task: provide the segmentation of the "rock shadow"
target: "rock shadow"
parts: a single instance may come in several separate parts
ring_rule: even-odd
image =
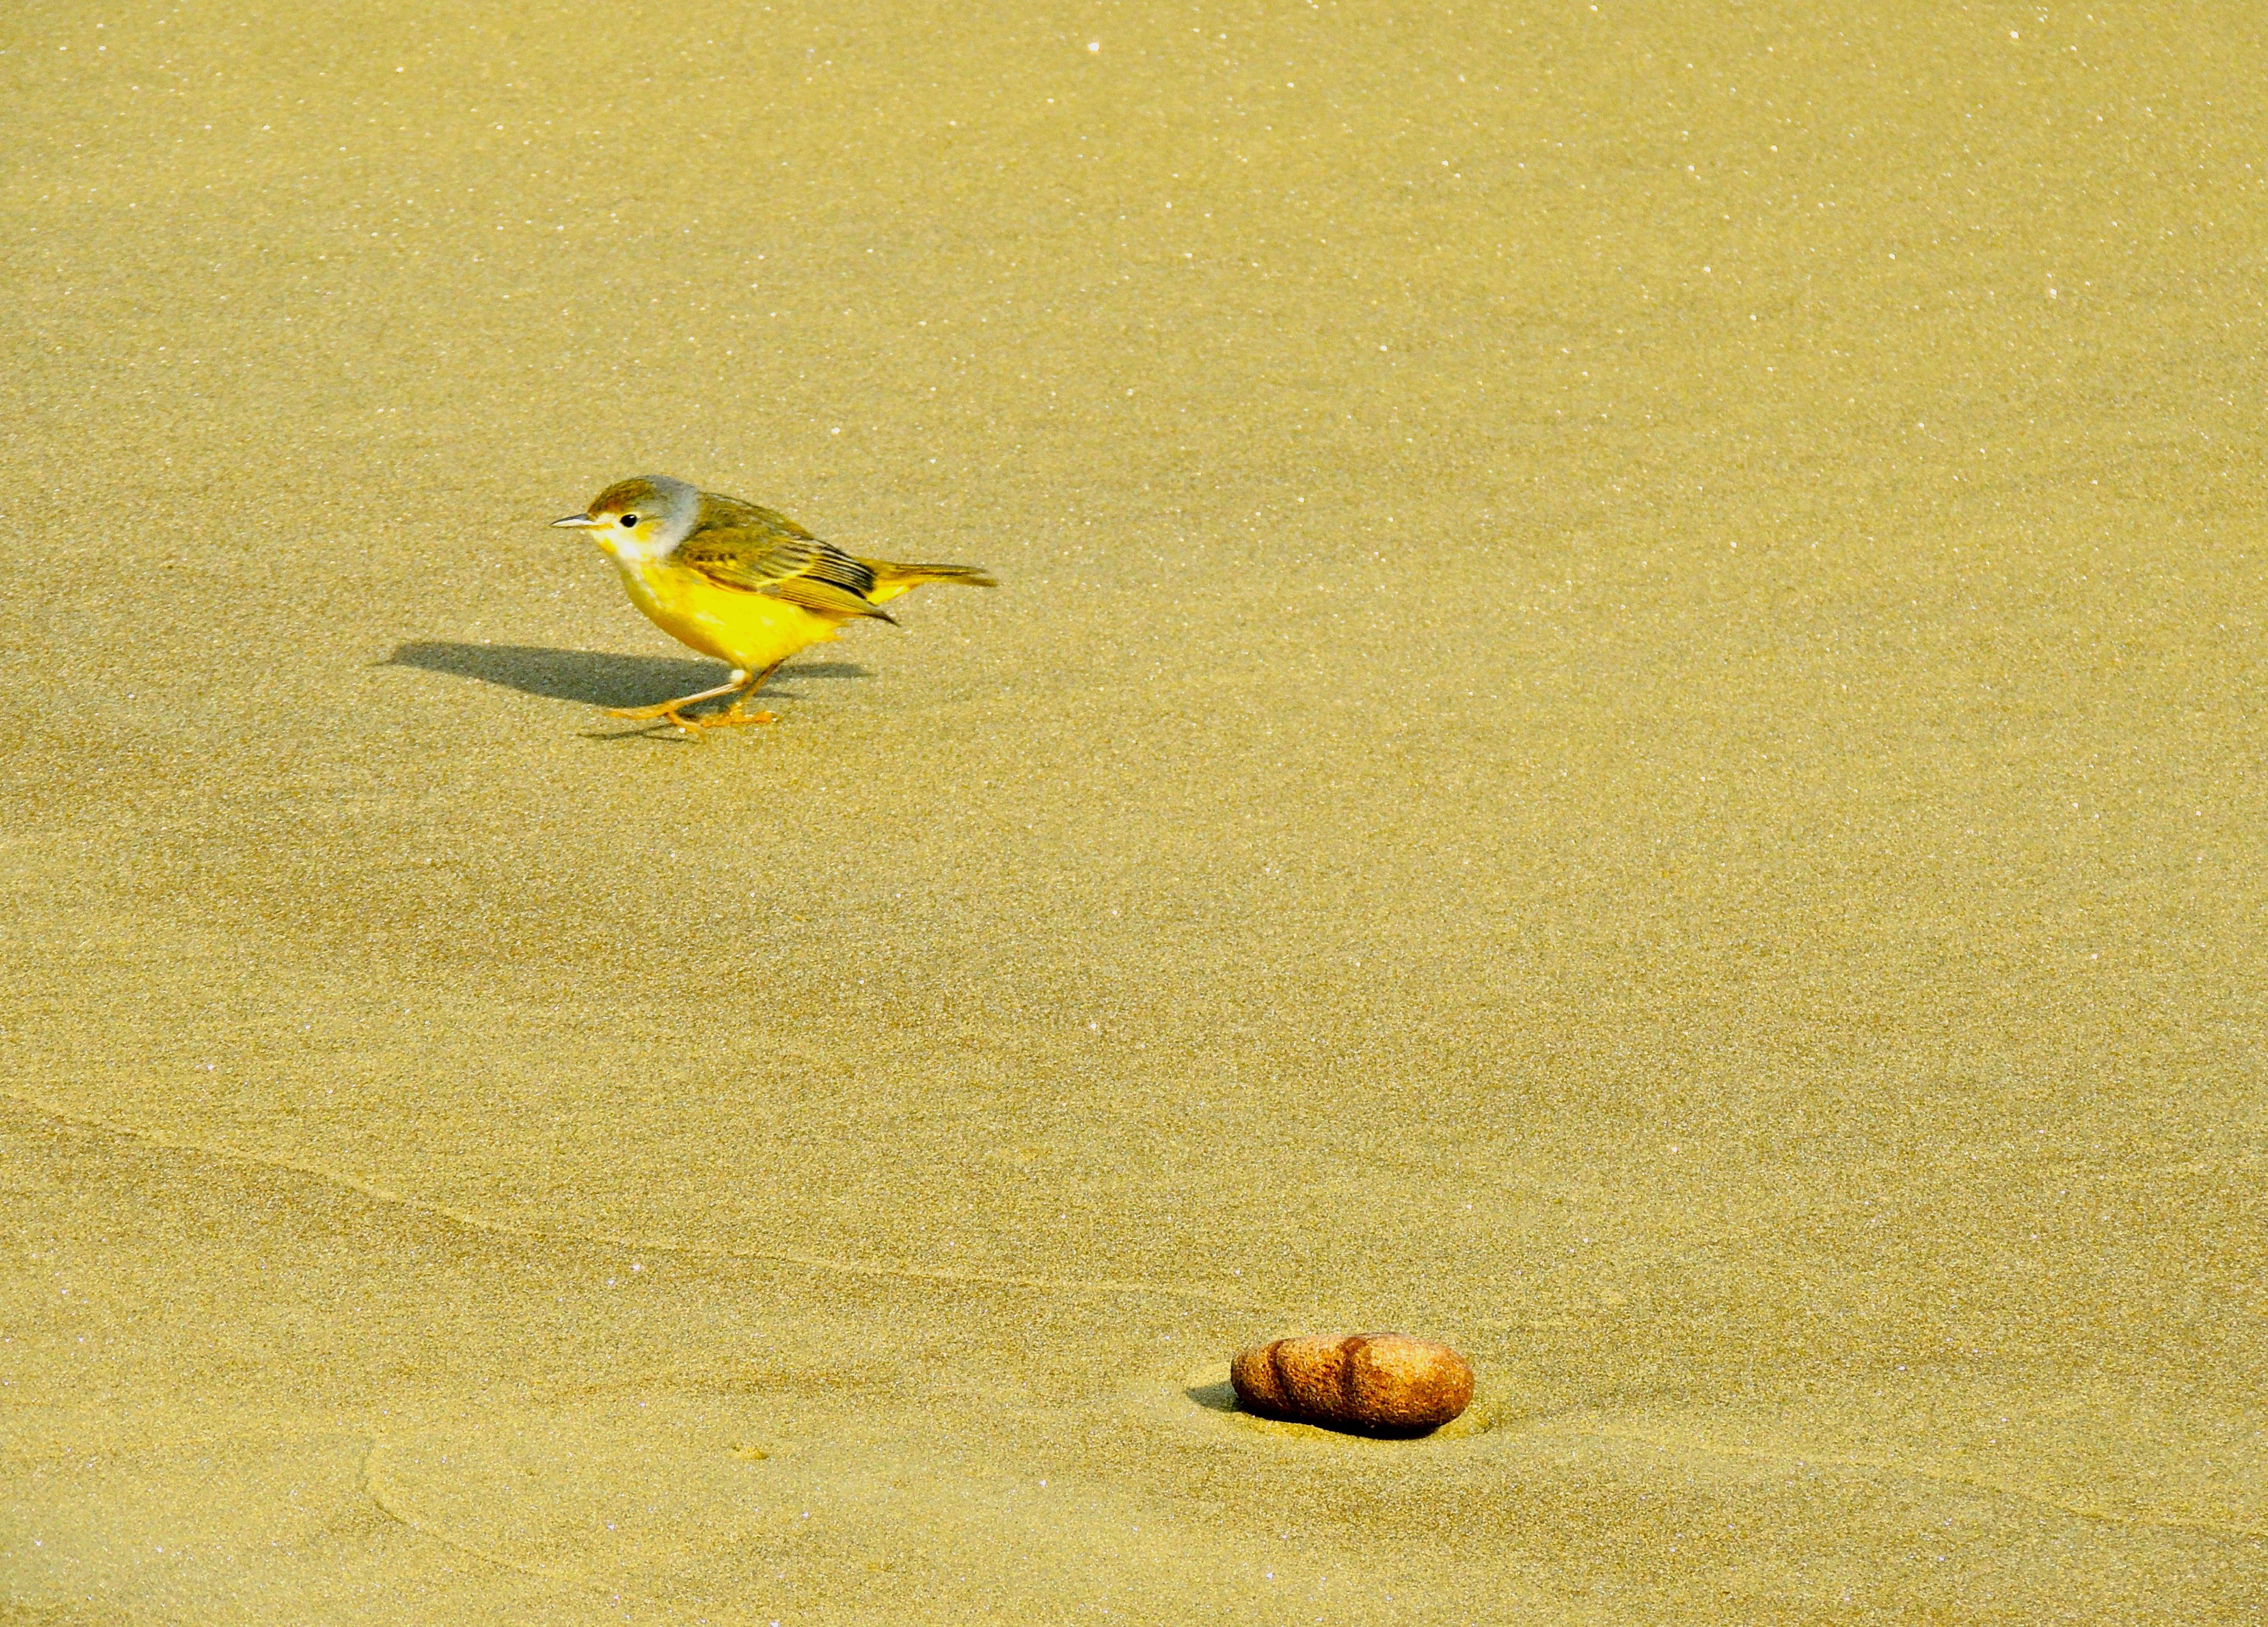
[[[1442,1425],[1419,1428],[1369,1427],[1350,1425],[1326,1425],[1280,1417],[1241,1405],[1231,1382],[1225,1379],[1211,1382],[1185,1381],[1181,1392],[1186,1399],[1209,1412],[1222,1414],[1266,1428],[1285,1429],[1326,1438],[1388,1441],[1412,1441],[1457,1439],[1491,1428],[1494,1419],[1492,1410],[1470,1406],[1460,1417]]]

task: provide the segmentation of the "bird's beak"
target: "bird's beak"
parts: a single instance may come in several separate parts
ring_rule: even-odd
[[[567,527],[587,528],[600,526],[603,522],[587,514],[578,513],[559,519],[550,523],[554,527]]]

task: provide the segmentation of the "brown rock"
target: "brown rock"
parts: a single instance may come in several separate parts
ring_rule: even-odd
[[[1470,1367],[1456,1351],[1445,1345],[1389,1332],[1338,1336],[1323,1335],[1283,1339],[1238,1352],[1231,1366],[1231,1380],[1241,1405],[1264,1417],[1345,1428],[1396,1432],[1429,1431],[1458,1417],[1471,1402],[1475,1380]]]

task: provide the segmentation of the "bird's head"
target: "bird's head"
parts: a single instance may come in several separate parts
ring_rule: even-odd
[[[662,475],[636,477],[612,484],[593,499],[585,512],[554,520],[554,526],[589,529],[601,551],[622,558],[656,558],[669,552],[689,533],[698,514],[701,495],[697,488],[686,482]]]

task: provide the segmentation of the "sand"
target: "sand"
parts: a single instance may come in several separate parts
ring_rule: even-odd
[[[2268,1610],[2262,1307],[2262,355],[2268,24],[2242,7],[1543,6],[18,6],[0,30],[10,109],[1,598],[0,1620],[10,1623],[2240,1622]],[[588,543],[542,523],[650,470],[773,504],[860,553],[987,565],[999,593],[928,589],[782,674],[777,727],[688,745],[599,718],[718,675],[637,617]],[[1225,1401],[1229,1354],[1283,1334],[1383,1329],[1454,1343],[1480,1375],[1475,1410],[1436,1439],[1358,1440],[1241,1417]]]

